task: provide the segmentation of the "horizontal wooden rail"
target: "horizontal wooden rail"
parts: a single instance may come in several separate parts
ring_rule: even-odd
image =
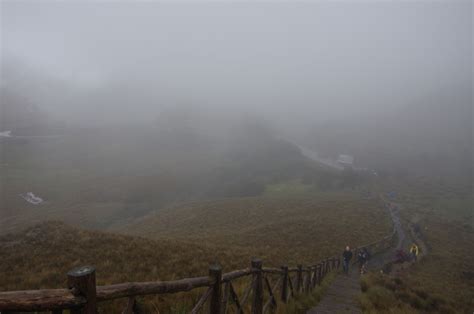
[[[246,276],[253,274],[259,271],[248,268],[245,268],[247,269],[238,270],[229,272],[222,275],[222,282],[226,282],[230,281]]]
[[[76,296],[68,289],[43,289],[41,290],[11,291],[12,292],[0,292],[0,311],[6,310],[27,311],[34,311],[51,310],[67,308],[73,308],[82,306],[86,303],[86,299],[80,296]]]
[[[194,278],[190,278],[173,281],[142,282],[134,282],[103,286],[97,286],[97,301],[103,301],[132,296],[141,296],[155,294],[161,294],[182,292],[189,291],[196,288],[203,287],[209,287],[214,283],[211,277],[198,277]]]

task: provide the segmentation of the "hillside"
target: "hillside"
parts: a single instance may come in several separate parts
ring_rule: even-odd
[[[261,195],[268,184],[294,179],[300,179],[304,176],[312,178],[323,178],[328,183],[337,176],[303,157],[298,149],[290,143],[276,139],[265,131],[255,131],[253,136],[241,129],[221,140],[217,140],[192,129],[169,129],[146,127],[111,130],[92,129],[84,130],[70,130],[60,138],[42,139],[23,139],[24,143],[0,141],[2,152],[0,164],[1,179],[0,234],[13,231],[48,219],[59,220],[85,228],[105,229],[116,223],[139,217],[147,213],[175,203],[223,198]],[[38,206],[32,206],[18,196],[31,190],[46,201]]]
[[[372,200],[363,200],[354,195],[341,193],[337,194],[325,194],[317,196],[295,197],[291,196],[238,198],[192,203],[160,209],[123,227],[116,225],[115,230],[131,234],[157,239],[164,237],[192,241],[196,243],[212,244],[216,243],[247,250],[253,254],[278,263],[310,262],[337,252],[346,245],[356,246],[367,243],[386,235],[390,232],[391,225],[388,217],[381,205]]]
[[[151,215],[130,226],[115,226],[123,232],[143,235],[149,238],[78,229],[60,222],[47,222],[29,228],[24,231],[0,236],[0,248],[5,257],[0,265],[0,286],[2,290],[30,289],[64,287],[67,270],[80,265],[94,265],[97,269],[98,285],[130,281],[145,281],[175,279],[206,274],[209,263],[218,262],[222,264],[225,271],[247,267],[252,255],[263,259],[266,266],[315,262],[340,251],[345,244],[357,245],[373,241],[390,232],[390,224],[384,210],[372,201],[360,200],[353,196],[343,198],[337,201],[302,199],[287,200],[283,199],[247,198],[194,203],[168,210],[166,216]],[[169,296],[147,297],[144,302],[154,313],[159,306],[161,312],[179,312],[179,308],[189,308],[189,303],[198,296],[200,290],[189,294]],[[118,301],[104,306],[108,309],[117,310],[123,302]],[[200,219],[202,214],[207,214],[207,219]]]
[[[402,204],[400,213],[406,225],[410,224],[415,227],[422,239],[428,245],[429,253],[421,262],[410,268],[402,278],[407,287],[419,289],[443,302],[456,313],[471,313],[474,306],[474,274],[472,268],[474,264],[474,255],[472,251],[472,243],[474,243],[474,226],[472,185],[456,184],[445,184],[442,180],[435,182],[426,178],[418,178],[404,181],[394,180],[385,183],[387,187],[398,192],[397,202]],[[392,313],[389,303],[384,305],[388,307],[383,311],[379,309],[381,313]],[[418,309],[427,304],[419,304],[415,303],[410,304]]]

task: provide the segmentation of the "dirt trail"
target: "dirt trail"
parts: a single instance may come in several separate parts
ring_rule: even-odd
[[[325,293],[323,298],[317,306],[309,310],[307,314],[316,314],[354,313],[362,313],[362,312],[357,302],[357,297],[360,293],[360,283],[359,278],[360,276],[358,270],[353,266],[349,274],[350,275],[339,274]]]
[[[387,209],[390,214],[393,224],[397,234],[397,243],[393,246],[382,253],[375,255],[368,263],[368,270],[374,271],[381,270],[387,263],[392,261],[396,255],[396,251],[402,249],[407,250],[410,245],[412,241],[410,234],[404,228],[401,223],[399,214],[400,206],[399,204],[391,203],[391,206],[388,206]]]
[[[306,314],[347,313],[362,313],[357,301],[357,297],[360,293],[360,275],[356,265],[352,265],[351,270],[349,275],[339,274],[328,289],[320,303],[315,307],[309,310]],[[403,248],[407,248],[411,241],[410,235],[406,233],[400,221],[399,212],[399,204],[392,204],[392,206],[387,205],[386,209],[388,210],[397,234],[397,243],[385,252],[373,256],[369,261],[368,268],[373,271],[381,269],[388,262],[392,261],[397,250]]]

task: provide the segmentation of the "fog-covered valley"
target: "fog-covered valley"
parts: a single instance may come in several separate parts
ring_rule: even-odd
[[[347,244],[353,247],[378,240],[393,231],[388,209],[395,208],[409,241],[425,244],[429,249],[422,261],[395,278],[396,288],[380,278],[368,278],[357,305],[368,313],[471,313],[474,292],[472,282],[473,194],[472,1],[353,1],[265,1],[253,3],[244,1],[150,1],[136,2],[66,1],[58,2],[1,0],[0,142],[0,312],[3,290],[58,288],[70,268],[87,264],[97,266],[100,284],[174,279],[202,275],[207,263],[220,263],[228,271],[248,266],[249,257],[261,257],[266,265],[308,264],[342,250]],[[147,313],[190,311],[197,293],[188,298],[178,294],[164,301],[161,296],[142,301]],[[297,300],[280,313],[300,313],[304,307]],[[118,312],[117,303],[105,304],[101,311]],[[381,288],[390,296],[377,303]]]

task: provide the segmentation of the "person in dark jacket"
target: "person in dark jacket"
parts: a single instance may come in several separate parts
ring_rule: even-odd
[[[342,255],[343,257],[343,271],[346,275],[347,274],[349,273],[349,269],[350,261],[352,258],[353,254],[349,246],[346,246],[346,247]]]
[[[409,257],[407,253],[402,249],[400,249],[396,251],[395,259],[394,263],[403,263],[407,261],[409,261]]]
[[[359,270],[361,274],[367,273],[366,272],[366,265],[368,261],[369,257],[369,253],[367,249],[365,247],[358,252],[357,258],[359,265]]]

